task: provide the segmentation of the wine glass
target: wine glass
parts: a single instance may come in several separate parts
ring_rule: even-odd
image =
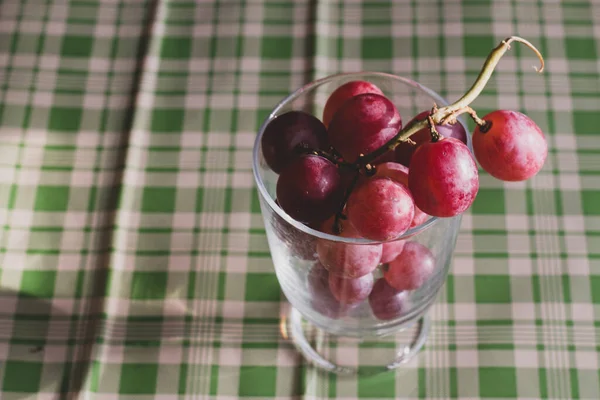
[[[328,96],[337,88],[348,81],[363,80],[376,84],[396,106],[405,123],[415,115],[434,106],[446,106],[448,102],[431,90],[409,79],[384,73],[360,72],[333,75],[310,83],[300,88],[277,104],[258,132],[253,151],[253,171],[259,195],[260,205],[275,271],[282,290],[290,304],[289,311],[281,317],[282,334],[291,341],[309,362],[322,369],[340,374],[360,372],[360,369],[342,356],[333,361],[324,349],[311,343],[310,336],[339,340],[350,339],[361,345],[368,341],[382,342],[387,341],[395,345],[388,360],[383,360],[376,370],[384,371],[396,368],[411,359],[425,343],[430,328],[427,314],[448,274],[461,220],[461,215],[450,218],[428,217],[425,222],[412,228],[386,245],[415,246],[425,250],[433,258],[433,270],[423,284],[415,290],[387,293],[391,290],[382,277],[387,265],[382,263],[364,282],[370,292],[369,298],[356,302],[339,301],[332,293],[330,272],[322,265],[328,251],[365,251],[370,248],[381,247],[383,243],[360,238],[349,238],[324,233],[295,220],[283,211],[276,202],[276,187],[278,175],[271,170],[265,161],[261,148],[261,138],[268,123],[274,118],[288,111],[299,110],[310,113],[320,119]],[[459,121],[467,131],[465,123],[459,117]],[[467,145],[471,148],[470,139],[467,134]]]

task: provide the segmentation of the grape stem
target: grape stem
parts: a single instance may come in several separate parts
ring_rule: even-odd
[[[340,223],[339,223],[341,219],[346,219],[346,217],[343,213],[343,209],[344,209],[349,198],[352,192],[358,181],[359,176],[361,172],[357,169],[353,178],[344,195],[343,201],[342,201],[338,212],[336,212],[333,225],[332,230],[335,234],[340,234],[342,231]]]
[[[453,112],[448,116],[441,121],[441,125],[449,124],[453,124],[457,122],[456,116],[464,113],[468,113],[477,125],[481,127],[487,124],[487,122],[480,118],[478,116],[474,109],[473,110],[470,106],[466,106],[462,108]]]
[[[350,163],[339,160],[336,156],[330,153],[323,150],[306,148],[307,147],[299,147],[298,150],[301,154],[311,154],[315,155],[320,156],[328,160],[334,164],[345,167],[350,167],[357,170],[357,166],[353,163]]]
[[[429,116],[428,115],[427,120],[429,124],[429,128],[432,142],[437,142],[441,137],[439,133],[435,127],[435,124],[431,116]]]
[[[474,116],[469,112],[472,110],[469,106],[479,95],[486,85],[499,61],[510,47],[511,42],[516,42],[523,43],[535,53],[541,64],[540,68],[534,67],[537,72],[541,73],[544,69],[544,60],[538,49],[528,41],[517,36],[512,36],[502,41],[488,56],[477,78],[469,90],[457,101],[447,106],[439,108],[435,107],[434,108],[430,118],[434,125],[442,124],[444,120],[450,118],[448,122],[455,120],[458,115],[467,112]],[[406,142],[411,136],[422,129],[427,128],[431,122],[429,119],[418,121],[413,121],[400,130],[397,134],[384,145],[378,149],[358,159],[357,163],[363,165],[369,163],[390,150],[394,150],[397,145],[402,142]],[[485,124],[484,120],[479,121]]]

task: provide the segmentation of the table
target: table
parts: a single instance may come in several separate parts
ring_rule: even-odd
[[[600,310],[600,136],[600,2],[541,0],[306,1],[260,0],[5,0],[0,6],[0,378],[2,399],[224,399],[377,399],[384,398],[535,399],[600,398],[598,365]],[[395,372],[359,379],[322,375],[304,362],[278,333],[279,311],[286,306],[273,271],[251,172],[251,147],[259,125],[276,102],[303,83],[340,71],[377,70],[410,77],[454,100],[470,86],[490,49],[513,33],[525,37],[540,48],[548,65],[544,75],[534,75],[535,55],[517,44],[505,55],[487,88],[474,105],[481,115],[498,107],[525,111],[543,128],[551,147],[546,166],[535,179],[525,183],[502,183],[482,173],[479,198],[465,215],[450,277],[432,311],[432,334],[425,349],[414,362]]]

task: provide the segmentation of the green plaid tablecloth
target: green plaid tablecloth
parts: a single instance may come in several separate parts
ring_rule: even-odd
[[[307,1],[257,0],[4,0],[0,5],[0,393],[2,399],[306,399],[480,399],[600,399],[599,353],[600,295],[600,1],[518,0]],[[432,311],[432,333],[418,358],[397,371],[358,379],[321,374],[306,364],[278,333],[279,314],[286,304],[274,274],[251,172],[251,149],[258,127],[275,103],[301,84],[338,71],[377,70],[411,77],[454,100],[471,85],[491,47],[514,33],[538,45],[547,60],[546,73],[534,75],[535,56],[517,43],[505,56],[487,88],[474,105],[481,115],[496,108],[517,109],[530,115],[546,133],[551,147],[544,171],[527,183],[502,183],[482,173],[479,198],[464,217],[451,274]]]

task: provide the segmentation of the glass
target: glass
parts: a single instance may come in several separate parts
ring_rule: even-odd
[[[354,373],[359,371],[355,356],[341,356],[334,362],[323,347],[311,343],[310,336],[330,342],[353,342],[359,349],[374,348],[395,348],[390,359],[381,361],[380,371],[396,368],[416,354],[424,343],[428,334],[429,320],[426,315],[447,277],[461,221],[461,215],[451,218],[430,218],[421,225],[410,229],[394,241],[417,242],[427,247],[435,258],[434,272],[419,289],[403,293],[402,308],[390,319],[382,320],[375,317],[367,299],[356,305],[339,304],[332,298],[327,286],[327,272],[319,265],[317,249],[335,246],[376,246],[381,243],[363,239],[343,238],[318,231],[292,219],[275,202],[277,176],[267,165],[261,152],[261,137],[268,122],[280,114],[293,110],[300,110],[311,113],[320,119],[328,96],[338,87],[348,81],[365,80],[376,84],[397,107],[405,123],[421,111],[449,104],[444,99],[431,90],[409,79],[382,73],[361,72],[330,76],[311,83],[295,91],[276,106],[260,129],[254,145],[253,166],[267,236],[276,274],[283,292],[291,305],[290,310],[281,317],[281,334],[292,341],[308,361],[323,369],[338,373]],[[381,264],[373,273],[374,281],[382,277]],[[464,120],[458,120],[468,132]],[[368,359],[367,363],[374,365],[374,359]],[[357,350],[364,357],[365,351]]]

